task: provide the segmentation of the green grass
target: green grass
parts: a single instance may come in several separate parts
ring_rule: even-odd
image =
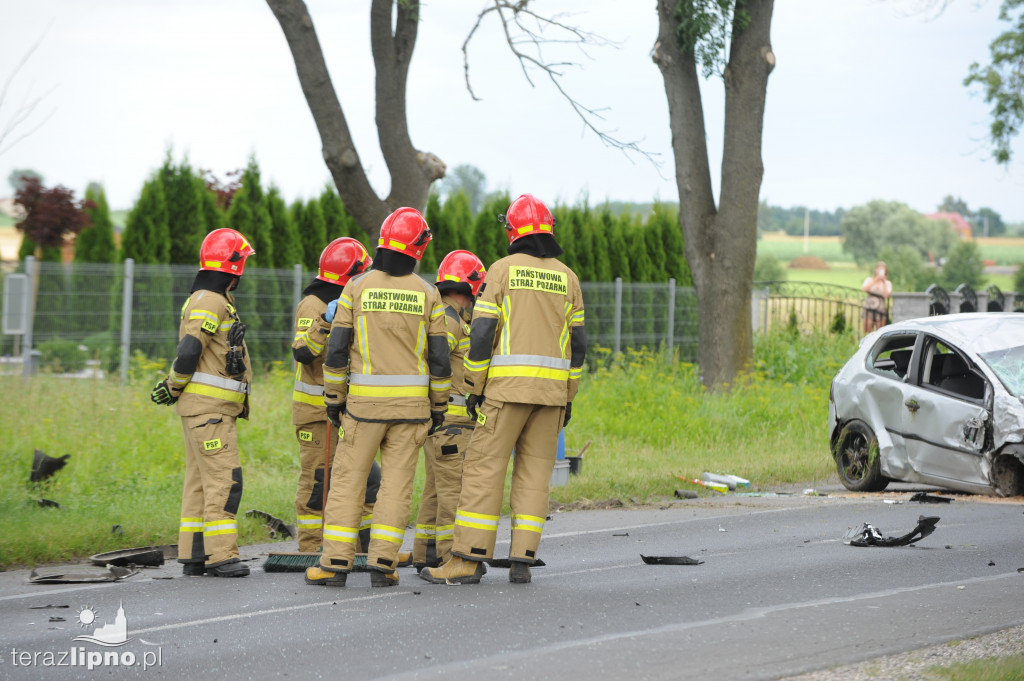
[[[552,499],[561,502],[615,498],[648,501],[669,497],[684,483],[673,476],[698,477],[705,470],[731,472],[752,480],[755,488],[770,489],[773,484],[821,480],[832,474],[826,435],[827,392],[832,375],[856,346],[853,338],[814,338],[794,343],[789,336],[773,336],[759,344],[754,372],[728,394],[706,394],[692,365],[667,363],[652,354],[630,353],[610,369],[585,378],[567,434],[567,447],[577,450],[590,439],[583,472],[564,487],[552,489]],[[176,542],[184,456],[180,420],[172,409],[157,407],[148,400],[150,378],[123,388],[115,382],[62,379],[41,375],[25,385],[20,377],[0,377],[0,390],[9,397],[0,408],[0,431],[5,434],[0,460],[0,514],[6,521],[0,540],[0,564],[22,565],[65,560],[119,548]],[[290,375],[280,371],[257,379],[253,397],[253,421],[238,423],[245,483],[241,511],[256,508],[293,523],[298,454],[290,421]],[[33,449],[55,456],[71,453],[69,464],[41,489],[28,484]],[[268,542],[267,532],[257,520],[242,518],[239,525],[241,543]],[[422,485],[422,463],[414,486],[413,515]],[[40,508],[35,501],[41,497],[59,502],[60,509]],[[111,533],[113,525],[121,525],[124,535]]]
[[[15,220],[11,217],[3,213],[0,213],[0,227],[13,227],[15,224]]]
[[[817,256],[830,263],[835,262],[854,262],[852,255],[843,251],[840,239],[836,237],[811,237],[808,241],[808,251],[804,252],[802,237],[785,236],[766,234],[757,243],[757,254],[771,253],[783,263],[788,264],[791,260],[804,255]]]
[[[998,658],[987,658],[964,663],[960,663],[947,667],[932,667],[926,670],[930,678],[945,681],[1024,681],[1024,654]]]

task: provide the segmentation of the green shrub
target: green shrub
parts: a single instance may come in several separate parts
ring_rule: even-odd
[[[86,367],[87,353],[74,341],[62,339],[56,339],[38,344],[38,348],[41,353],[41,362],[44,367],[56,373],[70,373],[80,371]]]

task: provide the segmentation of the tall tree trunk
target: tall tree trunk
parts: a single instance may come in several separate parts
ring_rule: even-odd
[[[380,225],[389,213],[400,206],[410,206],[424,211],[430,183],[444,176],[445,166],[435,155],[415,150],[408,133],[406,102],[406,81],[417,33],[420,2],[416,0],[398,3],[398,15],[392,32],[393,0],[374,0],[371,9],[371,43],[376,69],[377,123],[380,145],[392,179],[390,194],[382,200],[370,185],[352,138],[346,119],[331,80],[311,17],[303,0],[266,0],[281,27],[291,51],[303,92],[321,137],[323,157],[346,208],[362,229],[375,241]]]
[[[699,328],[698,363],[704,384],[712,388],[727,387],[752,356],[751,293],[756,251],[756,215],[763,168],[761,153],[763,121],[767,81],[774,64],[769,35],[773,0],[748,0],[740,5],[734,18],[729,60],[723,74],[726,92],[725,125],[720,204],[716,207],[712,188],[697,65],[693,50],[681,50],[677,41],[675,10],[679,0],[658,0],[659,37],[651,56],[662,72],[669,108],[685,255],[691,270],[698,299]]]

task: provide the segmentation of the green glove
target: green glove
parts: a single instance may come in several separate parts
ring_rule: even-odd
[[[155,404],[163,406],[169,406],[174,404],[179,398],[172,394],[170,387],[165,379],[156,384],[150,394],[151,399]]]

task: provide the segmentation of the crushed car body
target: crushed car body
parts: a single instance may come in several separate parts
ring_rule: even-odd
[[[921,483],[974,493],[1017,496],[1024,492],[1024,314],[995,312],[946,315],[903,321],[886,326],[864,337],[858,350],[832,380],[829,402],[829,428],[832,452],[843,486],[855,491],[881,491],[891,481]]]

